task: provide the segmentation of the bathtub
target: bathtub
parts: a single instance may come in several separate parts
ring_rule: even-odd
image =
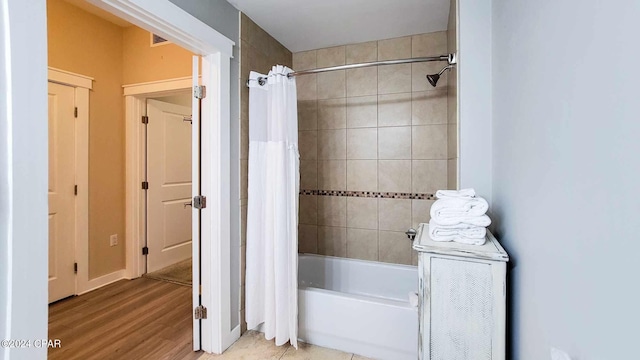
[[[300,254],[299,259],[299,339],[307,343],[352,353],[376,359],[391,360],[415,360],[418,355],[418,310],[409,304],[408,292],[418,292],[418,280],[417,267],[315,255]]]

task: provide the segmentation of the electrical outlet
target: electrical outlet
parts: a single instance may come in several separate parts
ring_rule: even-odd
[[[110,236],[110,246],[113,246],[111,247],[118,245],[118,235],[116,234],[114,234]]]

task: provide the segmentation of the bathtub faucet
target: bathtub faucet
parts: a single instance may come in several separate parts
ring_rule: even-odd
[[[417,235],[417,231],[415,229],[411,228],[405,232],[405,233],[410,240],[411,241],[413,241],[416,235]]]

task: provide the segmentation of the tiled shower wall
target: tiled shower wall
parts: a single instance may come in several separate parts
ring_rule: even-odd
[[[246,330],[246,324],[244,318],[244,307],[246,255],[246,237],[248,170],[249,136],[249,90],[245,85],[251,70],[265,74],[269,72],[272,66],[278,64],[292,67],[292,53],[251,20],[246,14],[241,14],[240,23],[241,27],[240,36],[240,89],[241,93],[240,130],[241,137],[240,142],[240,177],[241,181],[240,188],[241,228],[241,246],[240,250],[241,258],[241,327],[243,334]]]
[[[442,76],[436,88],[431,87],[425,76],[439,71],[447,62],[427,62],[344,70],[297,77],[299,124],[299,146],[301,158],[301,189],[313,195],[300,195],[299,251],[303,252],[404,264],[415,264],[417,260],[404,231],[429,220],[429,211],[432,201],[415,197],[428,197],[437,190],[448,188],[449,141],[447,75]],[[447,31],[293,53],[293,69],[302,70],[356,63],[447,54]]]

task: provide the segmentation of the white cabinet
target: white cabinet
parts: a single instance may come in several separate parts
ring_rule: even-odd
[[[505,360],[505,330],[506,270],[507,254],[491,233],[487,232],[487,242],[481,246],[461,244],[453,242],[436,242],[431,240],[428,234],[428,224],[421,224],[412,247],[419,252],[419,309],[420,315],[419,360]]]

